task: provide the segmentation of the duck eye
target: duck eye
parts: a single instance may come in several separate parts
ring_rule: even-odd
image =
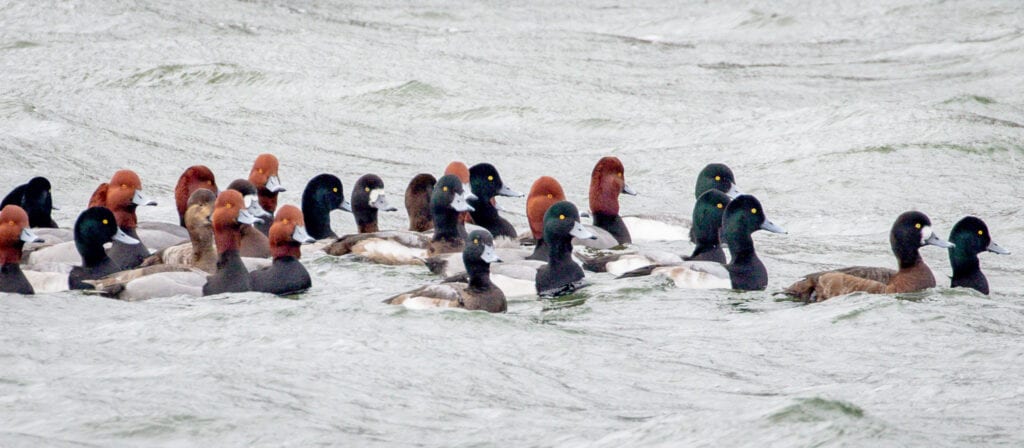
[[[262,168],[260,168],[256,171],[260,174],[263,174],[264,173],[264,169]]]
[[[977,234],[980,236],[983,236],[984,235],[984,231],[982,230],[978,230]]]
[[[553,194],[549,194],[551,193],[547,194],[547,198],[551,199],[552,197],[553,199]]]
[[[338,188],[336,187],[334,187],[333,190],[334,193],[338,193]]]
[[[623,173],[621,172],[620,172],[616,175],[620,178],[624,177],[623,176]]]
[[[717,181],[721,181],[721,176],[717,176],[717,174],[714,179],[717,183]]]
[[[109,222],[108,219],[103,219],[102,222],[102,224],[106,225],[110,223]]]
[[[494,176],[492,175],[490,175],[487,177],[488,181],[492,181],[494,180]]]
[[[127,184],[121,184],[121,188],[123,189],[127,189],[128,188]]]
[[[479,245],[479,239],[474,239],[473,242],[475,245]]]
[[[366,192],[370,192],[370,188],[368,187],[364,187],[364,191]]]
[[[920,229],[922,228],[922,224],[920,223],[916,223],[915,226],[916,229]]]
[[[565,216],[564,214],[560,214],[559,217],[560,220],[565,220]]]
[[[230,209],[231,208],[234,206],[230,203],[226,203],[225,206],[225,207]]]
[[[721,203],[719,203],[716,205],[718,209],[723,209],[724,207],[725,206]]]
[[[288,224],[289,223],[289,219],[285,218],[284,220],[283,218],[283,222],[284,224]]]
[[[758,209],[756,208],[752,208],[751,211],[752,214],[756,214],[758,213]]]
[[[9,221],[9,225],[14,225],[16,224],[14,220],[10,220],[12,221]]]
[[[446,192],[450,189],[446,186],[444,186],[443,189],[444,192]]]
[[[209,185],[213,185],[213,181],[212,180],[208,180],[207,183]]]

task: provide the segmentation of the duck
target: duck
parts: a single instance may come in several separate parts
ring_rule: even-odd
[[[137,225],[136,208],[140,206],[156,206],[157,201],[146,198],[142,193],[142,184],[138,175],[133,170],[120,170],[115,172],[106,188],[106,197],[103,205],[114,213],[119,228],[129,237],[140,240],[140,244],[128,244],[115,240],[108,252],[108,256],[119,266],[119,270],[125,270],[139,266],[150,253],[144,239],[140,238],[136,230]]]
[[[264,153],[257,156],[249,175],[248,180],[258,190],[258,197],[260,206],[268,213],[268,216],[272,216],[275,211],[277,206],[278,194],[287,190],[282,184],[278,176],[279,172],[279,162],[275,155]],[[259,225],[255,227],[266,236],[269,232],[270,222],[265,222],[261,220]]]
[[[624,274],[620,278],[651,274],[667,277],[671,279],[676,287],[694,289],[730,289],[744,291],[765,290],[768,282],[768,273],[762,261],[758,258],[752,238],[754,232],[763,230],[774,233],[785,234],[785,230],[767,219],[766,214],[759,200],[752,195],[740,195],[725,205],[723,217],[723,237],[729,249],[731,261],[727,264],[711,261],[685,261],[675,266],[649,266]]]
[[[34,177],[27,182],[14,188],[0,203],[0,208],[7,205],[18,205],[29,215],[30,228],[59,228],[51,216],[52,210],[60,210],[52,204],[51,184],[46,177]]]
[[[606,254],[576,253],[583,261],[583,269],[595,272],[609,272],[617,277],[633,271],[633,277],[642,274],[638,269],[652,270],[657,267],[678,265],[685,261],[704,261],[725,264],[726,259],[720,239],[724,211],[731,199],[727,194],[717,190],[708,190],[697,199],[692,214],[692,226],[695,236],[695,246],[691,254],[683,257],[659,250],[637,250]]]
[[[470,213],[473,223],[490,231],[494,237],[503,237],[515,240],[517,234],[513,226],[505,219],[499,216],[495,196],[521,197],[525,194],[516,191],[504,184],[497,170],[491,163],[479,163],[469,169],[471,190],[476,198],[469,200],[469,204],[475,209]]]
[[[463,188],[463,183],[454,175],[444,175],[435,185],[431,195],[431,212],[435,226],[432,236],[410,231],[387,231],[347,235],[340,238],[325,249],[326,254],[338,256],[349,254],[354,254],[365,260],[381,264],[396,265],[423,265],[428,257],[451,253],[462,252],[464,242],[459,233],[459,214],[471,209],[466,200],[467,195]]]
[[[458,161],[452,161],[445,168],[443,175],[454,175],[462,182],[464,191],[466,195],[466,199],[474,199],[477,197],[472,192],[471,180],[469,168],[464,162]],[[470,213],[467,211],[459,214],[459,224],[458,231],[464,239],[467,235],[464,225],[468,223],[473,225],[473,220]]]
[[[551,205],[567,199],[562,187],[556,179],[550,176],[541,176],[532,184],[527,197],[526,214],[530,229],[530,235],[535,242],[534,251],[527,259],[543,261],[547,261],[548,248],[543,239],[544,215]]]
[[[432,230],[434,226],[430,210],[430,200],[433,189],[438,180],[432,175],[427,173],[420,173],[413,177],[408,186],[405,193],[405,204],[409,221],[409,230],[415,232],[426,232]]]
[[[735,177],[733,171],[726,165],[722,163],[710,163],[701,170],[696,179],[695,190],[695,198],[699,198],[705,192],[711,190],[717,190],[727,194],[730,198],[734,198],[738,196],[742,193],[736,185]]]
[[[572,244],[573,238],[581,240],[595,239],[596,237],[581,224],[578,210],[574,204],[568,201],[562,201],[552,205],[545,213],[543,238],[548,247],[548,259],[547,263],[539,267],[535,276],[535,288],[538,295],[542,297],[553,297],[570,293],[584,286],[584,274],[582,268],[572,260]]]
[[[260,258],[269,259],[271,255],[268,237],[256,225],[243,224],[240,229],[241,234],[240,255],[247,258]],[[271,218],[273,214],[265,209],[259,200],[257,188],[250,182],[244,179],[235,179],[227,188],[239,192],[242,196],[245,209],[254,217],[260,220]]]
[[[632,240],[630,233],[619,214],[619,205],[618,198],[620,194],[637,195],[636,191],[626,184],[624,176],[624,166],[619,158],[611,156],[607,156],[600,159],[592,171],[589,199],[593,225],[607,232],[615,239],[616,245],[631,244]],[[606,250],[611,247],[598,247]]]
[[[141,241],[128,235],[118,226],[113,212],[106,208],[97,206],[89,208],[82,212],[77,219],[74,226],[75,242],[77,250],[81,257],[81,265],[73,267],[66,279],[67,288],[75,290],[82,289],[94,289],[93,285],[84,282],[84,280],[92,280],[101,278],[121,270],[119,265],[109,257],[103,245],[116,241],[128,245],[137,245]]]
[[[215,177],[211,169],[203,165],[195,165],[188,168],[180,175],[174,190],[176,207],[179,217],[179,225],[182,227],[187,227],[185,214],[188,207],[188,203],[193,193],[200,189],[205,189],[210,191],[216,195],[219,191],[217,186]]]
[[[21,269],[22,248],[25,243],[42,242],[30,229],[30,223],[28,215],[19,205],[9,204],[0,209],[0,292],[30,295],[35,293],[34,289]]]
[[[307,230],[310,236],[318,240],[338,237],[332,229],[331,224],[330,211],[337,210],[352,212],[352,206],[345,198],[342,183],[338,177],[331,174],[323,173],[315,176],[308,182],[303,192],[301,202],[303,218]]]
[[[360,177],[353,186],[351,209],[356,222],[358,233],[374,233],[379,231],[377,216],[379,211],[398,211],[388,203],[384,191],[384,184],[381,178],[374,174],[367,174]]]
[[[987,226],[980,218],[972,216],[966,216],[956,223],[951,231],[949,241],[953,246],[948,249],[953,274],[951,278],[951,288],[959,287],[970,288],[986,295],[990,294],[988,280],[981,270],[978,254],[985,251],[1007,256],[1010,252],[993,242]]]
[[[490,281],[490,264],[503,261],[495,253],[493,236],[484,228],[470,233],[462,253],[463,261],[468,273],[466,281],[444,283],[424,286],[389,298],[384,303],[394,305],[403,305],[409,308],[459,308],[469,310],[479,310],[491,313],[503,313],[507,311],[507,300],[502,291]]]
[[[189,234],[190,242],[166,248],[155,253],[146,259],[140,266],[144,267],[162,264],[193,267],[211,274],[216,272],[217,253],[214,246],[211,216],[213,211],[217,195],[211,190],[201,188],[193,192],[186,203],[185,224]]]
[[[920,256],[919,249],[929,245],[945,248],[951,248],[955,245],[944,240],[933,231],[932,224],[928,216],[918,211],[907,211],[898,216],[890,230],[890,243],[892,251],[898,262],[898,270],[878,267],[866,267],[860,266],[813,273],[787,287],[782,293],[809,302],[817,302],[855,292],[864,292],[876,294],[890,294],[915,292],[935,287],[936,281],[931,270]]]
[[[251,225],[257,223],[259,219],[252,215],[245,206],[242,194],[237,191],[229,189],[219,194],[215,206],[213,214],[213,223],[215,242],[218,252],[217,272],[208,277],[206,284],[202,288],[203,296],[232,292],[243,292],[252,290],[252,282],[247,270],[241,259],[240,250],[242,236],[241,227],[246,224]]]
[[[270,245],[273,256],[273,261],[272,265],[249,273],[252,290],[279,295],[290,295],[306,291],[313,285],[307,270],[300,261],[301,257],[301,245],[312,243],[316,240],[305,230],[303,213],[300,209],[292,205],[284,205],[277,211],[275,219],[270,231]]]

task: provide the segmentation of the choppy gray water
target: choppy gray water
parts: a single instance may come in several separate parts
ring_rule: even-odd
[[[643,195],[621,199],[623,213],[689,217],[694,175],[707,162],[725,161],[788,234],[754,236],[772,279],[767,292],[685,291],[651,280],[620,282],[596,274],[581,306],[554,310],[535,300],[513,301],[507,314],[408,311],[379,304],[390,295],[435,279],[416,267],[393,268],[308,256],[316,287],[296,301],[254,294],[127,303],[72,294],[0,298],[0,446],[308,445],[587,446],[662,445],[949,446],[1024,444],[1024,213],[1021,209],[1024,135],[1024,6],[1019,2],[739,2],[592,2],[504,6],[474,2],[134,2],[124,1],[0,2],[0,186],[5,190],[39,173],[54,181],[59,224],[70,226],[95,186],[118,168],[133,168],[162,206],[140,211],[140,220],[175,221],[171,190],[183,168],[199,162],[211,166],[223,184],[247,174],[256,153],[271,151],[282,160],[283,203],[297,203],[306,180],[323,171],[339,175],[347,187],[367,171],[380,174],[396,196],[417,172],[439,173],[449,160],[491,161],[509,184],[525,192],[539,175],[555,175],[584,209],[589,173],[597,158],[612,153],[625,161],[627,180]],[[972,213],[986,220],[996,241],[1016,254],[981,256],[994,293],[989,297],[943,287],[904,298],[858,295],[809,306],[777,301],[769,294],[807,272],[847,264],[893,265],[886,236],[894,216],[909,208],[925,211],[943,237],[960,217]],[[921,250],[939,279],[951,272],[944,250]],[[525,229],[524,200],[501,200],[519,229]],[[354,231],[350,214],[335,214],[336,231]],[[404,226],[404,211],[383,217],[382,228]],[[644,244],[688,253],[688,242]]]

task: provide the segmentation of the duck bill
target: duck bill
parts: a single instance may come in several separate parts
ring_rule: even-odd
[[[784,230],[784,229],[768,220],[765,220],[760,227],[761,230],[765,230],[774,233],[783,234],[787,234],[788,232]]]
[[[146,198],[141,192],[140,190],[135,190],[132,200],[132,203],[137,206],[155,206],[159,204],[154,200]]]
[[[477,200],[479,199],[477,195],[475,195],[472,191],[471,185],[468,183],[464,183],[463,186],[464,194],[464,198],[467,200]]]
[[[270,176],[265,184],[265,188],[272,193],[277,193],[287,191],[285,187],[281,183],[277,175],[273,176]]]
[[[244,198],[247,211],[253,216],[259,218],[267,217],[271,217],[273,215],[271,213],[262,208],[263,207],[259,204],[258,197],[254,195],[249,195]]]
[[[489,245],[485,245],[482,253],[480,257],[484,261],[488,263],[492,263],[503,262],[497,254],[493,246]]]
[[[624,183],[622,188],[621,193],[634,196],[638,195],[638,192],[635,190],[630,186]]]
[[[343,201],[338,207],[338,209],[344,211],[352,213],[352,208],[351,203],[347,200],[343,200]]]
[[[141,242],[137,239],[128,235],[119,228],[114,235],[112,239],[117,242],[130,245],[136,245]]]
[[[1002,255],[1008,255],[1012,252],[1000,246],[994,242],[990,242],[990,243],[986,249],[989,253],[990,252]]]
[[[512,197],[522,197],[526,194],[511,189],[505,185],[501,185],[503,186],[498,190],[497,195],[501,196]]]
[[[576,238],[582,240],[587,239],[594,240],[598,237],[584,227],[580,221],[576,221],[573,227],[570,232],[570,235]]]
[[[238,223],[251,225],[263,222],[263,220],[256,217],[252,214],[246,209],[240,210],[237,219]]]
[[[476,211],[473,207],[469,205],[467,201],[467,197],[462,193],[455,194],[451,203],[451,207],[455,210],[459,212]]]
[[[29,243],[41,243],[46,242],[28,228],[24,228],[20,233],[19,237],[22,242]]]
[[[379,210],[384,211],[397,211],[396,207],[390,205],[387,201],[385,195],[381,194],[371,203],[370,202],[370,206]]]
[[[734,199],[744,193],[734,184],[732,184],[730,188],[726,193],[727,197],[728,195],[730,199]]]
[[[295,226],[291,236],[293,240],[301,244],[308,244],[317,241],[309,235],[304,226]]]
[[[932,232],[929,227],[928,232],[931,235],[924,239],[924,245],[929,245],[936,246],[942,248],[952,248],[956,247],[954,243],[949,242],[943,239],[933,232]]]

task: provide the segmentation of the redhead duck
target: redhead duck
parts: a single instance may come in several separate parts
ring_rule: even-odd
[[[948,249],[953,273],[951,280],[951,287],[967,287],[987,295],[989,294],[989,287],[987,279],[981,271],[978,254],[986,251],[998,254],[1007,255],[1011,253],[997,244],[992,240],[986,225],[981,219],[968,215],[955,224],[950,234],[949,241],[953,246]]]
[[[68,289],[93,289],[93,285],[85,283],[84,280],[91,280],[98,279],[121,270],[119,266],[107,254],[104,245],[115,241],[129,245],[140,244],[139,240],[128,235],[118,227],[114,214],[105,207],[92,207],[81,213],[77,219],[74,227],[75,243],[77,250],[81,257],[81,265],[73,267],[67,278]]]
[[[188,168],[180,175],[174,191],[176,207],[179,217],[179,225],[183,227],[187,227],[185,214],[188,207],[188,203],[193,193],[200,189],[205,189],[211,191],[215,195],[219,192],[213,172],[208,167],[201,165],[196,165]]]
[[[157,205],[156,201],[146,198],[142,193],[142,187],[141,180],[135,172],[130,170],[118,170],[112,177],[110,182],[105,186],[101,185],[97,190],[106,192],[102,205],[109,209],[114,213],[119,228],[130,237],[140,240],[140,244],[127,244],[115,240],[108,252],[111,259],[119,266],[119,270],[125,270],[139,266],[150,253],[144,239],[140,238],[136,230],[137,225],[136,208],[140,206],[153,206]]]
[[[954,247],[951,243],[944,240],[934,233],[930,219],[925,214],[915,211],[909,211],[900,215],[893,224],[890,233],[890,244],[898,262],[899,270],[875,267],[852,267],[810,274],[803,279],[794,283],[784,290],[785,294],[810,302],[816,302],[855,292],[881,293],[889,294],[914,292],[934,287],[936,283],[933,273],[918,253],[920,248],[929,245],[945,248]]]
[[[492,234],[485,230],[475,230],[469,234],[468,240],[462,253],[463,261],[468,273],[466,282],[447,282],[435,285],[428,285],[387,299],[384,303],[395,305],[403,305],[410,308],[460,308],[470,310],[481,310],[493,313],[507,312],[507,302],[503,292],[490,281],[490,264],[502,261],[495,253]]]
[[[760,229],[775,233],[786,233],[782,228],[767,220],[762,206],[755,197],[748,195],[741,195],[726,205],[723,217],[723,237],[729,249],[731,261],[727,264],[708,261],[687,261],[675,266],[649,266],[623,275],[622,277],[630,277],[652,273],[658,275],[669,277],[679,288],[708,289],[763,290],[767,285],[768,279],[767,270],[756,253],[752,238],[752,234]]]
[[[513,190],[505,185],[495,167],[488,163],[480,163],[469,169],[471,189],[476,198],[468,201],[474,210],[470,213],[473,223],[490,231],[494,237],[505,237],[513,239],[518,237],[514,227],[506,220],[498,215],[498,208],[495,201],[495,196],[522,197],[522,193]]]
[[[259,204],[268,214],[271,217],[277,208],[278,193],[286,191],[278,176],[279,164],[278,158],[271,154],[265,153],[257,156],[249,175],[248,180],[258,191]],[[269,232],[270,222],[266,222],[260,221],[256,228],[265,235]]]
[[[573,238],[584,240],[596,237],[582,226],[576,206],[569,201],[562,201],[552,205],[545,214],[543,238],[548,246],[548,262],[537,270],[535,280],[536,293],[543,297],[557,296],[573,292],[583,286],[584,273],[581,267],[572,260],[572,244]]]
[[[433,229],[433,221],[430,210],[430,200],[433,189],[437,181],[435,177],[430,174],[422,173],[417,175],[412,179],[407,187],[405,194],[405,204],[409,221],[409,230],[416,232],[425,232]]]
[[[303,213],[297,207],[290,205],[285,205],[278,210],[274,222],[270,230],[270,246],[273,253],[273,262],[271,266],[253,271],[250,275],[252,290],[280,295],[286,295],[300,293],[310,288],[312,284],[309,274],[300,261],[301,255],[300,245],[311,243],[316,240],[305,231]]]
[[[616,157],[607,156],[599,160],[592,172],[589,199],[593,222],[595,226],[606,231],[614,237],[618,245],[628,244],[632,242],[630,233],[619,214],[619,205],[618,198],[620,194],[637,195],[636,191],[626,184],[624,176],[624,167],[621,161]]]
[[[213,211],[217,195],[209,189],[199,189],[192,193],[186,205],[185,224],[189,234],[190,242],[166,248],[145,259],[141,266],[144,267],[162,264],[194,267],[211,274],[216,271],[217,254],[214,246],[211,216]]]
[[[25,184],[20,185],[11,191],[0,203],[0,208],[9,205],[19,205],[28,215],[31,228],[57,228],[58,226],[51,216],[52,210],[59,209],[52,204],[51,183],[44,177],[35,177]]]
[[[6,205],[0,212],[0,292],[24,294],[34,294],[34,289],[22,271],[20,266],[23,244],[31,242],[38,242],[42,240],[30,230],[28,214],[18,205]]]
[[[240,229],[241,235],[240,256],[248,258],[270,258],[269,239],[254,225],[243,224]],[[248,213],[259,220],[268,219],[273,215],[261,205],[257,192],[257,188],[249,181],[242,179],[238,179],[229,184],[228,189],[236,191],[242,195],[244,206]]]
[[[334,255],[356,254],[367,260],[383,264],[424,264],[424,259],[429,256],[459,252],[463,249],[463,240],[459,235],[459,213],[473,209],[466,203],[466,195],[462,183],[455,175],[445,175],[436,184],[431,196],[431,211],[435,226],[432,238],[418,232],[398,231],[387,231],[343,236],[324,250],[329,254]]]
[[[352,206],[345,198],[342,183],[338,177],[330,174],[319,174],[311,179],[307,184],[302,195],[302,213],[307,231],[314,239],[337,238],[336,234],[331,228],[330,212],[334,210],[340,210],[352,212]]]
[[[379,176],[372,174],[366,174],[359,178],[353,188],[351,209],[357,225],[358,233],[374,233],[379,231],[377,220],[378,211],[398,211],[388,203],[384,191],[384,183]]]
[[[217,272],[209,277],[206,284],[202,288],[202,295],[211,295],[229,292],[239,292],[250,291],[252,287],[251,279],[246,268],[241,259],[240,251],[241,239],[241,227],[246,224],[251,225],[259,221],[249,212],[245,206],[242,194],[234,190],[227,190],[218,195],[213,214],[213,224],[215,241],[218,252]]]
[[[558,202],[566,200],[565,193],[559,182],[551,176],[542,176],[533,183],[527,196],[526,213],[532,238],[536,241],[534,252],[527,258],[532,260],[547,261],[548,248],[543,239],[543,232],[544,216],[549,207]]]

